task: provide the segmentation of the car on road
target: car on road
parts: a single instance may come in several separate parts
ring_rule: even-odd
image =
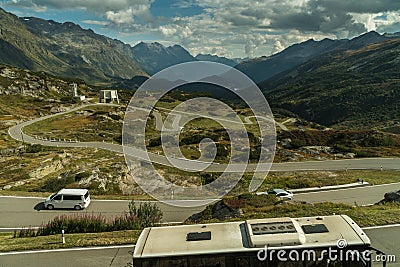
[[[71,209],[80,210],[88,207],[91,201],[89,191],[86,189],[62,189],[57,193],[50,196],[45,199],[44,204],[45,208],[49,210],[55,209]]]
[[[258,192],[257,195],[263,195],[261,194],[270,195],[274,195],[279,198],[287,199],[291,200],[293,197],[293,193],[289,191],[281,189],[273,189],[266,192]]]

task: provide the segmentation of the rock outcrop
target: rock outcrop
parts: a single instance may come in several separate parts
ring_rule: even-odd
[[[237,217],[243,214],[242,210],[240,209],[236,210],[232,208],[225,204],[223,200],[221,200],[217,202],[206,207],[206,209],[200,213],[194,214],[188,218],[185,222],[189,222],[187,223],[194,222],[199,222],[203,220],[209,220],[213,219],[224,220]]]
[[[383,203],[394,202],[400,203],[400,189],[399,191],[389,192],[384,195],[384,199],[379,202],[379,203]]]

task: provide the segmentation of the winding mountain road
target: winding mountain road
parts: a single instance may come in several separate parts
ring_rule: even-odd
[[[95,148],[102,149],[135,157],[141,160],[159,164],[167,166],[174,167],[169,159],[164,156],[134,148],[115,144],[99,142],[74,142],[51,140],[44,140],[32,137],[23,132],[24,127],[45,120],[58,116],[67,114],[85,108],[93,106],[119,106],[112,104],[102,104],[90,104],[77,107],[67,111],[42,117],[11,127],[8,132],[13,139],[30,144],[38,144],[51,147],[80,148]],[[275,163],[271,164],[267,163],[251,164],[247,164],[246,168],[246,172],[253,172],[257,169],[261,172],[270,170],[276,172],[293,171],[344,170],[364,170],[362,169],[377,170],[381,169],[388,170],[400,170],[400,158],[367,158],[363,159],[330,160],[322,161],[291,162],[283,163]],[[243,164],[222,164],[188,160],[183,158],[173,158],[173,162],[177,162],[175,166],[185,165],[187,170],[191,170],[195,171],[201,169],[208,172],[240,172],[243,168]]]

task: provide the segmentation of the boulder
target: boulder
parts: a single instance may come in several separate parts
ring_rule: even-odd
[[[390,192],[385,194],[384,197],[385,201],[393,201],[400,202],[400,190],[396,192]]]
[[[380,203],[395,202],[400,203],[400,189],[399,191],[391,192],[389,192],[384,195],[384,199],[379,202]]]
[[[225,204],[223,200],[221,200],[217,202],[206,207],[206,209],[200,213],[194,214],[188,218],[185,222],[189,223],[196,222],[194,223],[200,222],[204,220],[216,219],[221,220],[226,220],[232,218],[238,217],[242,215],[243,211],[239,209],[239,210],[232,209],[232,208]]]

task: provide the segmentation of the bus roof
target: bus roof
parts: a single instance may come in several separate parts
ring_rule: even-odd
[[[370,246],[370,240],[360,227],[346,215],[297,218],[274,218],[223,223],[156,227],[146,228],[141,234],[135,247],[134,258],[148,258],[187,255],[210,254],[240,252],[258,250],[267,246],[268,249],[301,248],[336,247],[339,240],[345,240],[349,246]]]

